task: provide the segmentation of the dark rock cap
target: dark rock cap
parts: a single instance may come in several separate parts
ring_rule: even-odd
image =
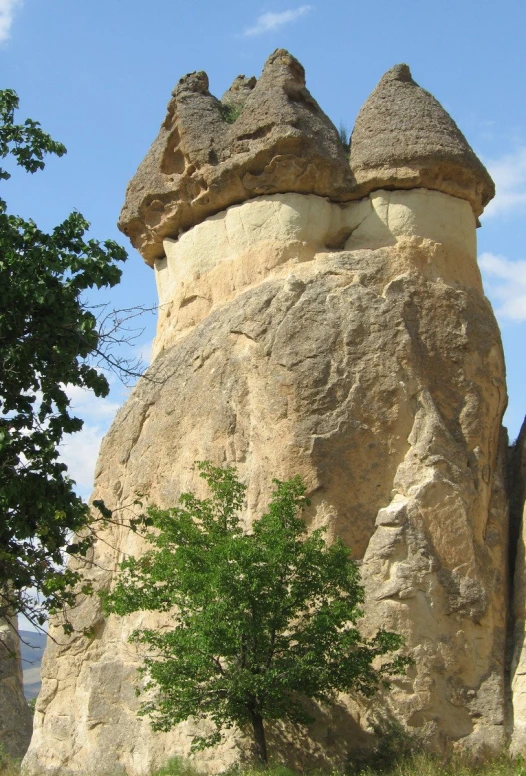
[[[469,201],[477,217],[495,193],[493,181],[450,116],[430,93],[416,85],[406,64],[397,65],[385,74],[359,113],[351,139],[350,164],[336,128],[314,100],[305,86],[305,73],[301,64],[283,48],[269,56],[259,80],[238,76],[219,102],[209,91],[208,76],[203,71],[186,74],[176,85],[158,136],[129,184],[118,225],[149,264],[164,256],[163,238],[173,238],[210,216],[230,206],[264,194],[295,192],[320,195],[338,203],[361,198],[378,189],[431,188]]]
[[[230,206],[264,194],[295,192],[320,195],[338,200],[347,199],[353,183],[345,152],[336,129],[306,89],[304,68],[286,50],[278,49],[268,58],[259,81],[238,76],[221,103],[208,91],[208,78],[204,72],[191,73],[180,80],[175,89],[159,134],[128,187],[119,226],[150,265],[164,254],[162,242],[165,237],[174,237],[210,216]]]
[[[484,207],[495,194],[494,184],[489,174],[471,148],[453,120],[436,99],[414,81],[407,65],[399,64],[388,71],[382,78],[359,112],[351,139],[350,164],[356,182],[353,192],[355,196],[364,196],[377,189],[404,189],[422,187],[440,191],[469,201],[476,216],[480,215]]]

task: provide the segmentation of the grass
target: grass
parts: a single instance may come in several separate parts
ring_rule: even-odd
[[[347,126],[341,121],[338,132],[340,140],[344,148],[346,154],[349,159],[350,156],[350,138],[351,134]]]
[[[19,761],[14,760],[5,753],[4,745],[0,742],[0,772],[1,776],[19,776],[20,770]]]
[[[374,770],[369,767],[360,772],[364,776],[375,776],[380,773],[384,776],[526,776],[526,772],[523,769],[522,761],[514,760],[505,756],[494,758],[480,764],[465,756],[452,756],[446,760],[426,754],[420,753],[394,763],[381,771]]]
[[[369,765],[358,769],[351,768],[346,773],[335,770],[331,773],[319,771],[310,771],[300,776],[349,776],[350,773],[361,776],[526,776],[526,770],[523,758],[513,759],[506,755],[491,758],[484,762],[477,762],[467,755],[454,755],[446,759],[423,753],[417,753],[394,761],[373,766]],[[296,772],[283,765],[270,765],[265,770],[256,766],[231,769],[227,772],[227,776],[280,776],[299,776]],[[167,765],[151,776],[204,776],[192,764],[174,757]]]
[[[225,772],[222,776],[264,776],[294,776],[298,776],[298,774],[286,766],[280,765],[271,765],[265,769],[261,767],[255,766],[234,767]],[[163,768],[155,772],[150,776],[205,776],[193,764],[180,758],[172,758]]]
[[[243,110],[244,105],[235,105],[221,104],[220,108],[221,114],[222,119],[229,124],[233,124],[241,114]]]
[[[330,773],[319,771],[305,771],[301,776],[347,776],[351,773],[355,776],[526,776],[526,768],[523,758],[513,759],[506,755],[491,758],[484,762],[476,762],[467,755],[454,755],[446,759],[423,753],[419,753],[403,757],[392,762],[349,769],[346,773],[335,770]],[[300,776],[299,774],[283,765],[270,765],[265,769],[256,766],[230,769],[224,776]],[[179,758],[171,758],[163,768],[154,772],[150,776],[204,776],[190,761]],[[6,756],[0,748],[0,776],[20,776],[20,764]]]

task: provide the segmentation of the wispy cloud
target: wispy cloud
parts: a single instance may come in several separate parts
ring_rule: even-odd
[[[73,385],[66,385],[66,392],[71,402],[71,408],[73,413],[78,415],[83,418],[89,417],[91,421],[106,422],[111,421],[120,405],[117,403],[108,399],[97,397],[92,391]]]
[[[484,277],[487,293],[497,303],[496,312],[497,316],[517,322],[526,321],[526,260],[512,261],[502,256],[498,256],[490,253],[483,253],[479,258],[479,263]]]
[[[526,210],[526,147],[520,146],[513,152],[496,159],[486,161],[488,169],[496,184],[496,198],[488,205],[483,216],[490,217],[518,210]]]
[[[67,386],[67,392],[71,402],[72,413],[84,420],[84,424],[81,431],[67,437],[61,447],[61,458],[67,466],[69,475],[76,483],[76,490],[82,497],[87,498],[93,489],[94,471],[101,441],[107,430],[120,405],[108,399],[97,398],[92,392],[75,386]]]
[[[15,11],[21,4],[23,0],[0,0],[0,44],[4,42],[9,38]]]
[[[278,29],[297,20],[312,10],[313,5],[303,5],[298,8],[279,12],[268,12],[261,15],[257,18],[254,26],[248,28],[243,31],[242,35],[246,37],[252,37],[261,35]]]
[[[137,357],[140,361],[144,370],[150,365],[152,357],[152,351],[154,339],[152,338],[138,345],[136,348]]]

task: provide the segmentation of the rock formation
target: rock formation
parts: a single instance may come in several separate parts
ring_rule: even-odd
[[[510,463],[510,534],[512,554],[510,559],[513,566],[514,578],[511,646],[511,702],[512,732],[511,749],[514,754],[526,752],[526,645],[525,638],[526,616],[526,419],[513,448]]]
[[[433,98],[414,84],[405,65],[388,72],[360,114],[352,141],[350,165],[335,129],[305,88],[303,67],[281,49],[270,57],[258,82],[237,78],[224,105],[244,108],[232,125],[224,121],[224,106],[209,93],[205,73],[189,74],[177,86],[160,133],[129,186],[120,224],[155,270],[161,304],[153,365],[120,411],[101,448],[94,494],[117,516],[128,514],[137,491],[159,506],[173,505],[182,491],[202,489],[192,465],[197,458],[235,465],[248,485],[246,520],[254,520],[264,507],[272,478],[302,474],[311,493],[310,526],[327,525],[330,536],[342,536],[361,562],[367,600],[364,629],[374,631],[381,625],[403,633],[416,666],[385,695],[369,700],[342,696],[333,709],[319,709],[317,721],[306,734],[275,725],[270,736],[284,758],[297,765],[344,764],[354,748],[368,745],[377,725],[397,721],[437,750],[450,746],[499,749],[505,741],[504,665],[507,607],[507,507],[505,485],[506,440],[500,425],[506,402],[503,355],[498,328],[483,290],[476,259],[476,218],[492,193],[491,180],[450,118]],[[47,648],[35,721],[36,729],[25,764],[29,774],[107,771],[143,774],[172,755],[189,753],[191,720],[164,734],[153,734],[146,719],[136,717],[135,670],[141,657],[126,641],[138,623],[164,624],[150,614],[104,619],[97,598],[84,599],[70,615],[78,627],[93,626],[92,640],[78,633]],[[95,546],[93,567],[85,566],[98,588],[110,588],[119,561],[128,553],[141,552],[141,540],[122,526],[113,525]],[[199,755],[201,766],[217,772],[244,756],[244,739],[233,735],[222,746]]]
[[[0,620],[0,742],[6,754],[15,758],[21,758],[26,752],[30,741],[32,729],[32,716],[24,696],[20,647],[16,617],[2,616]]]

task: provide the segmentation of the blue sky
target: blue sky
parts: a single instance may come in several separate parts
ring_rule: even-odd
[[[209,74],[211,91],[220,97],[239,73],[258,76],[267,56],[277,47],[288,48],[306,67],[308,88],[337,126],[342,122],[351,129],[359,108],[384,72],[397,62],[408,62],[416,81],[434,94],[451,114],[496,179],[498,194],[479,231],[479,253],[486,289],[501,326],[507,361],[510,402],[505,421],[514,439],[526,411],[526,362],[523,355],[526,327],[526,123],[524,35],[526,28],[525,0],[378,0],[374,3],[339,0],[307,3],[275,0],[269,2],[144,0],[0,0],[0,88],[15,88],[21,100],[20,120],[30,115],[69,149],[66,158],[49,160],[46,170],[33,176],[17,174],[1,188],[12,212],[34,218],[42,228],[50,229],[76,208],[90,220],[92,237],[125,240],[115,227],[128,182],[156,134],[172,89],[182,74],[201,69]],[[116,383],[109,399],[102,402],[78,391],[72,396],[86,427],[63,452],[82,495],[89,495],[97,447],[126,391]],[[153,273],[131,247],[121,285],[103,299],[118,307],[156,303]],[[147,354],[155,323],[150,315],[137,347]]]

